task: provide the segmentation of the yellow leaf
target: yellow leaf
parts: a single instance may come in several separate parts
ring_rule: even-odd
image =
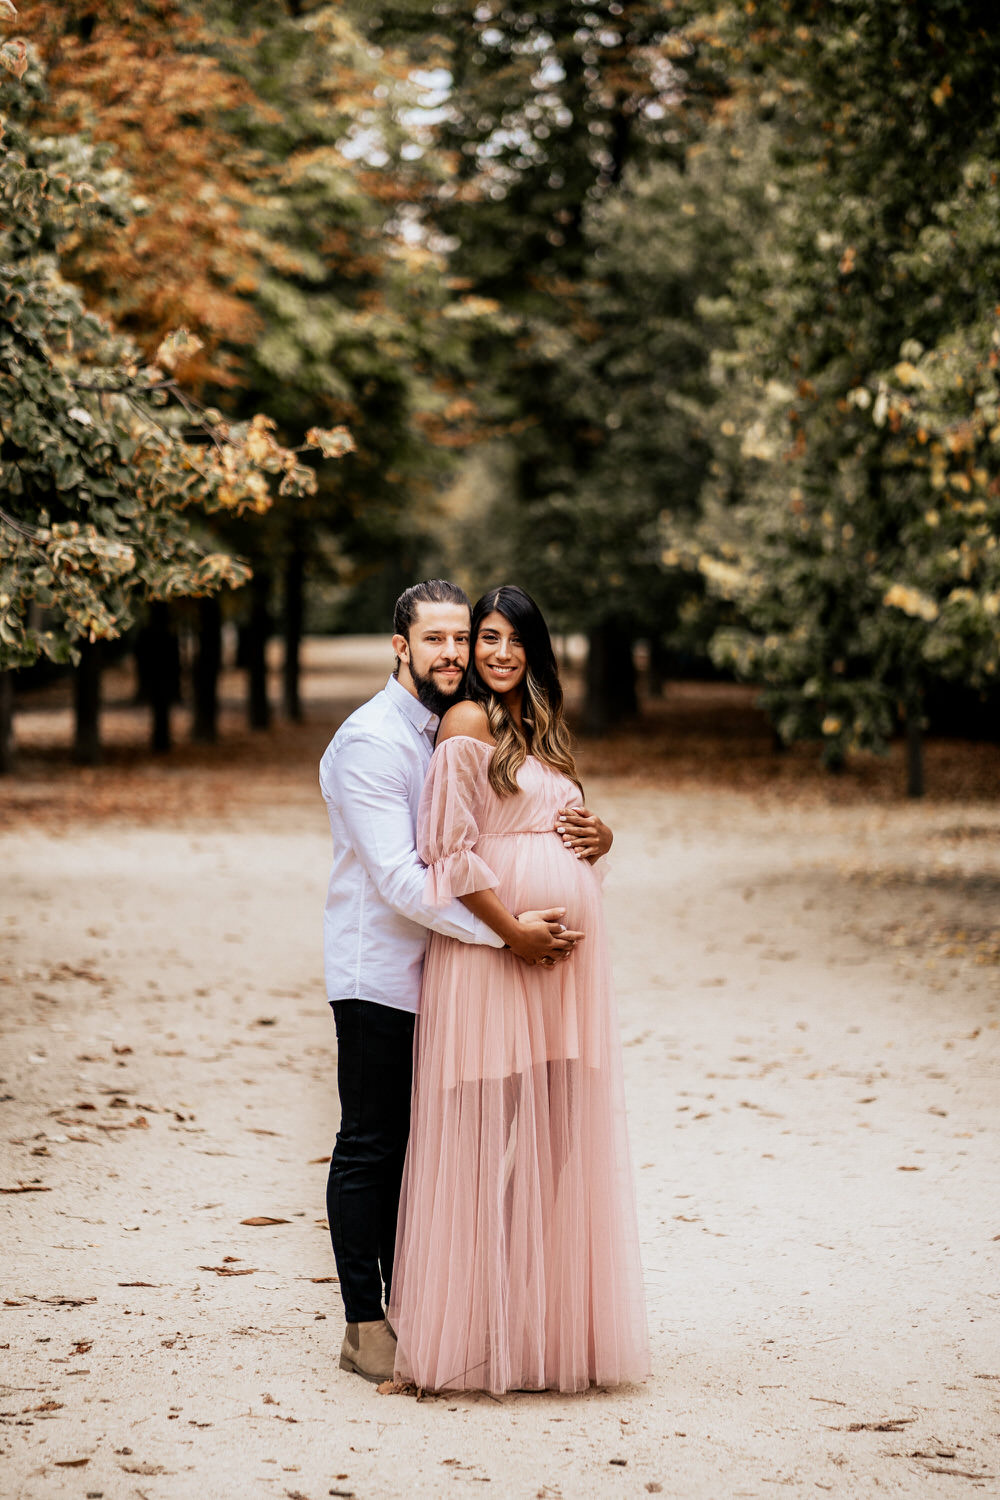
[[[247,455],[251,462],[255,464],[263,464],[276,448],[274,441],[267,433],[255,429],[250,431],[246,440],[245,447]]]
[[[319,448],[325,458],[339,458],[355,450],[355,443],[348,429],[342,425],[331,429],[311,428],[306,435],[306,446]]]
[[[939,108],[943,106],[945,102],[953,93],[953,89],[950,75],[946,75],[939,85],[932,92],[931,97],[934,104]]]
[[[884,605],[896,608],[911,617],[924,619],[929,622],[937,618],[939,612],[936,602],[917,589],[901,584],[895,584],[888,589],[882,600]]]
[[[189,333],[187,329],[182,327],[167,334],[154,354],[154,363],[172,372],[181,363],[189,359],[203,347],[203,342],[196,336]]]
[[[26,44],[20,40],[15,40],[4,43],[0,48],[0,66],[12,74],[19,80],[24,76],[28,66],[28,60]]]

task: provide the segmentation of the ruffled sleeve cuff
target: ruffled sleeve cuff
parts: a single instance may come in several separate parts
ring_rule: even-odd
[[[499,883],[498,878],[482,858],[470,848],[462,848],[430,864],[427,869],[424,898],[429,906],[440,907],[447,905],[451,900],[477,891],[495,888]]]

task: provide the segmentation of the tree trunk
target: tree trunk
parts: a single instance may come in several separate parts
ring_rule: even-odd
[[[670,655],[660,637],[650,636],[648,644],[648,663],[646,676],[647,692],[651,698],[663,698],[668,684],[671,662]]]
[[[75,722],[73,758],[77,764],[93,766],[99,764],[101,757],[100,730],[102,642],[84,642],[80,644],[80,660],[74,675],[74,704]]]
[[[303,633],[304,603],[305,553],[301,545],[295,540],[288,554],[285,571],[284,612],[283,702],[285,716],[294,723],[300,723],[303,719],[300,691],[300,651]]]
[[[12,670],[0,671],[0,775],[12,773],[14,767],[13,714],[13,687],[14,675]]]
[[[250,729],[266,729],[270,726],[271,710],[267,686],[266,649],[271,630],[271,622],[269,609],[271,582],[270,574],[260,568],[255,570],[250,583],[250,616],[247,636],[248,704],[248,721]]]
[[[602,622],[590,631],[586,678],[586,694],[583,717],[583,728],[590,733],[601,733],[636,715],[638,711],[635,668],[632,651],[632,631],[628,620],[613,618]]]
[[[919,687],[912,685],[908,688],[904,701],[907,775],[907,795],[911,798],[921,798],[925,791],[923,740],[923,711],[922,694]]]
[[[193,715],[192,738],[199,743],[214,744],[218,737],[218,685],[222,655],[222,620],[221,605],[218,595],[208,595],[198,599],[198,643],[193,670]]]
[[[147,633],[149,701],[152,713],[151,732],[151,747],[154,753],[167,753],[171,747],[171,732],[170,713],[179,685],[179,657],[176,634],[171,629],[170,607],[167,602],[158,600],[151,604]]]

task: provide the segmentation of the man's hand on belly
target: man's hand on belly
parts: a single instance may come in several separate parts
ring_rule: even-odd
[[[613,835],[609,827],[597,816],[584,807],[568,807],[560,810],[557,816],[555,830],[563,840],[563,845],[578,857],[592,863],[609,851],[613,841]]]

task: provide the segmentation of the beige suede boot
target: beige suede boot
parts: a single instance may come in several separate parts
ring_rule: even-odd
[[[385,1319],[376,1321],[347,1324],[340,1357],[340,1368],[358,1374],[373,1384],[392,1379],[396,1349],[396,1340]]]

